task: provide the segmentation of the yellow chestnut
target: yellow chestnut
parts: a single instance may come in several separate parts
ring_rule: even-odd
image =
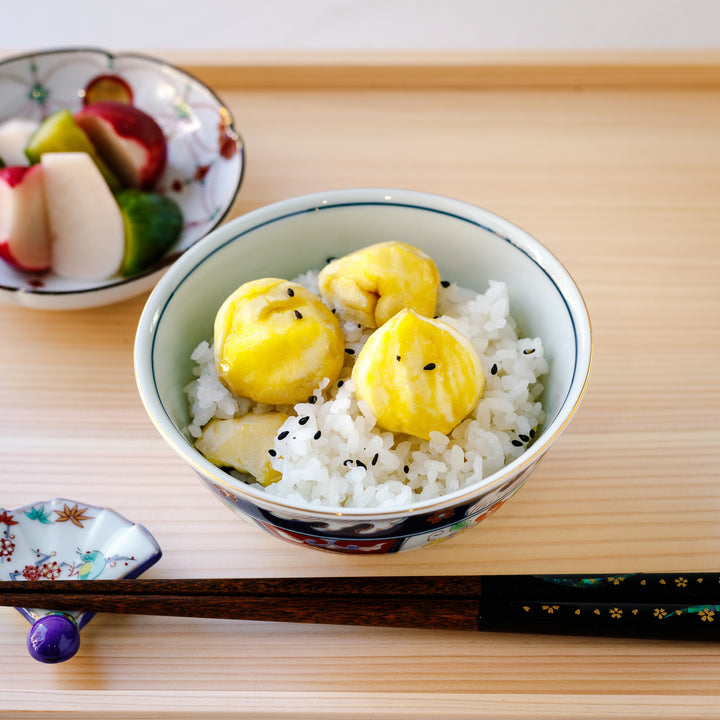
[[[288,416],[277,411],[264,414],[250,414],[239,418],[225,419],[214,418],[204,428],[202,434],[195,444],[197,448],[208,460],[221,467],[231,467],[254,476],[258,482],[266,486],[282,477],[270,464],[270,455],[268,451],[272,449],[276,435]]]
[[[244,284],[225,300],[216,316],[214,330],[214,348],[216,369],[221,382],[236,394],[259,402],[280,405],[293,404],[306,400],[325,377],[334,382],[340,374],[344,361],[344,338],[338,320],[318,296],[299,284],[276,278],[264,278]]]
[[[418,248],[402,242],[390,241],[369,246],[331,262],[320,271],[318,283],[321,295],[327,303],[341,311],[344,317],[370,328],[379,327],[401,310],[406,308],[429,317],[434,316],[440,276],[434,261]]]
[[[402,310],[372,334],[359,354],[352,372],[357,396],[368,404],[375,415],[378,425],[388,430],[427,439],[432,430],[447,434],[472,411],[484,391],[485,378],[477,352],[467,338],[447,323],[422,316],[411,310]]]

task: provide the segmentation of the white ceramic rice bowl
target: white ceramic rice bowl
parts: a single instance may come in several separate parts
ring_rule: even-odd
[[[293,198],[253,211],[220,227],[178,259],[152,292],[140,319],[135,344],[135,374],[141,399],[156,429],[220,500],[242,517],[249,518],[269,532],[290,542],[342,552],[386,553],[420,547],[452,536],[493,513],[520,488],[577,410],[588,381],[592,353],[591,330],[587,310],[579,290],[559,261],[540,243],[518,227],[485,210],[457,200],[413,191],[389,189],[347,189]],[[320,269],[330,257],[337,257],[373,243],[391,240],[409,242],[432,256],[444,279],[483,292],[491,279],[502,281],[508,286],[510,309],[522,336],[540,336],[551,371],[543,378],[546,421],[540,433],[521,456],[496,473],[440,498],[399,508],[373,510],[286,503],[232,477],[205,459],[195,448],[185,429],[190,420],[185,386],[193,379],[191,353],[201,341],[211,339],[214,317],[222,301],[242,283],[262,277],[293,278],[310,269]]]

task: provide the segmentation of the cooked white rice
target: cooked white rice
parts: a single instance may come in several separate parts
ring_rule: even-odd
[[[326,379],[315,392],[315,401],[280,409],[293,414],[280,429],[289,433],[281,440],[275,439],[276,457],[271,461],[283,478],[265,488],[247,476],[238,476],[266,493],[299,504],[361,508],[386,508],[404,506],[438,497],[489,476],[520,455],[533,440],[545,418],[539,398],[544,388],[538,379],[549,370],[540,338],[518,338],[504,282],[491,282],[485,294],[452,285],[439,288],[437,314],[469,338],[479,354],[486,377],[485,392],[472,413],[447,436],[435,431],[428,441],[385,431],[375,425],[375,418],[366,403],[356,400],[350,375],[353,361],[371,332],[348,322],[341,322],[347,346],[356,352],[348,356],[339,381],[329,386]],[[223,419],[277,409],[235,396],[220,383],[216,375],[212,344],[203,341],[192,354],[197,378],[185,388],[190,404],[191,422],[187,429],[191,437],[199,437],[205,424],[215,417]],[[317,272],[311,272],[294,279],[317,293]]]

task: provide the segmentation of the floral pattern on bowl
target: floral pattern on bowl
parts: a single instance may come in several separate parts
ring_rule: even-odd
[[[249,517],[262,529],[274,536],[291,543],[317,549],[356,554],[385,554],[426,547],[451,538],[472,527],[495,512],[522,488],[537,463],[533,463],[528,467],[481,498],[452,507],[433,510],[391,520],[381,519],[358,522],[357,519],[338,517],[331,520],[310,521],[295,513],[264,509],[250,504],[198,473],[199,477],[221,502],[236,513]]]
[[[152,288],[164,270],[187,249],[217,226],[230,210],[241,184],[244,170],[244,146],[230,112],[212,90],[180,69],[156,59],[138,54],[114,54],[98,49],[59,49],[13,57],[0,61],[0,122],[13,118],[41,120],[59,109],[80,110],[87,86],[100,76],[118,76],[130,87],[134,104],[155,118],[165,133],[168,144],[168,164],[156,190],[177,200],[186,222],[180,239],[158,264],[131,278],[114,277],[104,281],[90,282],[65,279],[51,273],[41,274],[24,273],[0,261],[0,301],[43,309],[67,309],[100,305],[125,299]]]
[[[162,552],[154,538],[143,526],[133,523],[112,509],[97,507],[62,498],[58,498],[48,501],[36,502],[14,510],[0,508],[0,581],[32,582],[77,579],[84,580],[130,578],[138,577],[160,559]],[[53,612],[51,609],[16,608],[31,623]],[[62,612],[73,619],[80,630],[96,613],[79,611]]]

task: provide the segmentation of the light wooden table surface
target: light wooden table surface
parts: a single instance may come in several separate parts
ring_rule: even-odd
[[[488,208],[530,231],[561,259],[582,289],[594,324],[595,361],[588,393],[574,421],[522,491],[496,515],[451,541],[427,549],[392,556],[350,557],[290,546],[237,519],[207,492],[152,428],[135,390],[132,365],[133,335],[145,296],[99,309],[52,313],[0,305],[0,505],[9,509],[59,496],[111,507],[152,530],[165,554],[147,577],[668,571],[718,571],[720,562],[720,96],[717,69],[710,82],[624,86],[539,83],[441,89],[410,80],[408,88],[301,84],[297,88],[216,81],[247,144],[247,173],[231,217],[288,196],[351,186],[401,187],[446,194]],[[37,664],[25,651],[26,620],[9,608],[0,612],[0,717],[22,717],[481,718],[707,718],[720,716],[720,648],[717,644],[337,627],[190,619],[97,616],[82,632],[82,649],[72,661],[55,667]]]

